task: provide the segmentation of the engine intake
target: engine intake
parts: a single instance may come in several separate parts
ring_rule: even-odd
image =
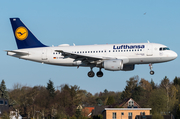
[[[105,70],[116,71],[118,71],[123,69],[123,60],[106,60],[103,62],[103,66]]]

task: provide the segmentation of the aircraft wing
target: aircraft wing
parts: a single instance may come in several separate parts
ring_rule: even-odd
[[[89,62],[101,60],[114,59],[118,59],[116,58],[108,57],[96,56],[84,54],[77,54],[69,52],[68,52],[61,50],[54,50],[57,52],[63,53],[61,54],[65,57],[63,58],[72,58],[76,60],[74,61],[78,61],[79,60],[85,62]]]
[[[29,53],[28,52],[24,52],[16,51],[4,50],[8,53],[15,53],[15,55],[21,55],[19,56],[29,55]]]

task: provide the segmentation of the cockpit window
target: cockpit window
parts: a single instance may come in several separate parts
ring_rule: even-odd
[[[165,48],[162,49],[164,50],[171,50],[167,47]]]
[[[160,51],[169,50],[171,50],[167,47],[163,47],[159,48]]]

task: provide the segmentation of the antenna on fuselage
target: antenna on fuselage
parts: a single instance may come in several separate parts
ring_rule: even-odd
[[[150,43],[148,39],[147,41],[149,43]]]

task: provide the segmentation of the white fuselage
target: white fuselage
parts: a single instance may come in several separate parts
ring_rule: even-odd
[[[164,48],[168,48],[164,45],[153,43],[133,43],[131,44],[114,44],[96,45],[92,45],[72,46],[68,46],[48,47],[32,48],[13,50],[15,51],[28,53],[28,55],[19,55],[13,52],[8,52],[8,55],[16,57],[23,59],[39,62],[53,65],[68,66],[88,66],[90,65],[84,63],[80,60],[76,60],[72,58],[65,57],[59,52],[56,51],[58,50],[62,50],[70,53],[82,55],[86,56],[101,57],[102,57],[102,60],[106,60],[106,58],[119,59],[123,60],[123,64],[140,64],[159,63],[174,60],[177,56],[177,55],[174,51]]]

